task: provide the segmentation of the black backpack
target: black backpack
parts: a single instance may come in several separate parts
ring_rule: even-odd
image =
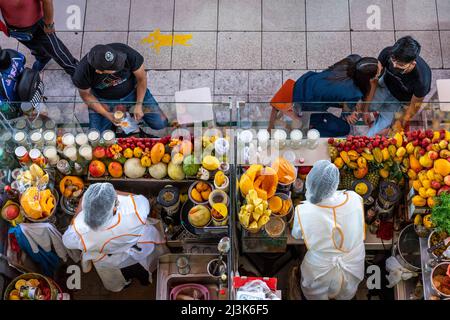
[[[17,87],[16,87],[18,98],[19,96],[20,101],[26,102],[30,102],[34,107],[38,105],[43,99],[43,83],[41,80],[39,72],[35,70],[29,68],[25,68],[25,69],[20,76],[18,80]]]

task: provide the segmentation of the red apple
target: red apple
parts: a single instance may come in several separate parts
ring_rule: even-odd
[[[437,190],[441,188],[441,184],[438,182],[433,180],[431,183],[431,188],[435,189]]]
[[[442,187],[442,189],[441,187],[437,193],[438,197],[439,196],[443,193],[450,193],[450,186],[446,186],[448,185]]]
[[[426,138],[427,137],[431,139],[433,136],[433,130],[429,129],[425,131]]]
[[[413,146],[418,146],[419,145],[419,141],[417,140],[415,140],[411,143],[413,143]]]
[[[14,204],[10,204],[6,208],[5,207],[3,212],[4,216],[5,219],[11,221],[15,219],[19,216],[20,211],[18,206]]]
[[[434,160],[438,159],[439,155],[436,151],[429,151],[428,153],[428,157],[432,160]]]
[[[94,160],[90,163],[89,168],[89,173],[94,177],[100,177],[104,175],[106,170],[106,168],[103,162],[96,160]]]
[[[432,145],[428,145],[427,147],[426,145],[426,151],[430,152],[431,151],[433,150],[433,146]]]
[[[429,145],[430,145],[431,141],[430,139],[426,138],[425,137],[422,141],[421,145],[425,148],[426,147]]]
[[[420,155],[422,156],[426,154],[426,151],[424,149],[420,149],[419,152]]]
[[[444,181],[445,185],[450,186],[450,175],[447,175],[444,179]]]
[[[99,146],[95,148],[93,152],[93,156],[98,159],[101,159],[105,157],[106,153],[106,152],[105,148],[104,148],[100,146]]]
[[[418,136],[420,140],[421,138],[422,140],[426,138],[426,136],[425,132],[420,132]]]

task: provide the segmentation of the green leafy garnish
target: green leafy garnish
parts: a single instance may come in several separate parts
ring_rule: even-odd
[[[437,197],[437,201],[436,205],[432,209],[432,221],[435,226],[439,232],[445,232],[450,235],[450,193],[443,193]]]

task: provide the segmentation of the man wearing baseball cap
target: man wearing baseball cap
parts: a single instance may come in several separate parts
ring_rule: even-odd
[[[114,107],[122,105],[132,112],[137,122],[143,119],[152,129],[159,130],[168,126],[168,121],[147,87],[147,80],[143,56],[126,44],[114,43],[104,45],[95,45],[80,62],[72,78],[74,84],[79,90],[80,96],[90,109],[89,116],[90,127],[97,129],[101,132],[110,128],[115,121],[113,117]]]

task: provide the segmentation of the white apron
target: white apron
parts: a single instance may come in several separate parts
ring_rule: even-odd
[[[84,212],[82,212],[73,220],[72,225],[75,231],[80,238],[83,247],[82,254],[82,267],[84,272],[89,272],[93,263],[106,289],[116,292],[121,291],[126,284],[126,281],[121,272],[120,269],[139,263],[147,270],[150,271],[156,267],[156,263],[159,256],[165,252],[165,246],[157,246],[165,243],[163,234],[147,218],[149,211],[149,207],[148,200],[141,196],[118,196],[119,202],[120,203],[112,222],[106,227],[102,227],[98,230],[92,230],[84,221]],[[147,212],[138,212],[136,201],[139,201],[141,210]]]
[[[359,283],[364,279],[364,270],[365,248],[364,244],[365,234],[365,227],[363,201],[359,195],[352,191],[348,191],[339,194],[342,201],[339,205],[326,205],[326,201],[316,206],[307,201],[297,206],[295,212],[295,223],[299,225],[302,232],[302,236],[308,249],[301,266],[301,285],[303,293],[308,300],[326,300],[330,299],[345,300],[352,299],[356,293]]]

